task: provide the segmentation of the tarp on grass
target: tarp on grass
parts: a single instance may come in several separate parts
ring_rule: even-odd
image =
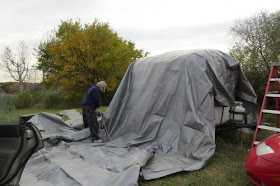
[[[101,133],[105,143],[101,144],[90,143],[88,130],[75,130],[54,116],[46,113],[40,113],[30,120],[39,127],[45,140],[45,148],[34,155],[27,165],[23,175],[21,185],[74,185],[137,185],[139,174],[146,180],[153,179],[181,171],[191,171],[201,169],[213,155],[215,150],[215,116],[214,109],[215,105],[229,106],[234,104],[235,99],[241,100],[248,109],[252,108],[256,103],[256,96],[252,87],[244,75],[238,62],[226,54],[216,50],[198,50],[194,51],[176,51],[157,56],[149,57],[136,60],[129,67],[117,91],[104,116],[105,126]]]

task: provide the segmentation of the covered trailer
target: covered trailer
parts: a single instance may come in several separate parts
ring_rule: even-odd
[[[128,69],[105,115],[106,121],[106,125],[108,128],[107,142],[113,141],[130,146],[150,146],[154,153],[154,155],[142,169],[141,172],[145,179],[152,179],[160,177],[180,171],[189,171],[201,169],[215,152],[215,124],[220,123],[215,118],[215,107],[219,107],[233,106],[236,100],[242,101],[247,110],[252,109],[256,104],[256,95],[251,85],[243,73],[238,62],[228,55],[218,50],[194,50],[192,51],[175,51],[156,56],[148,57],[139,59],[133,62]]]

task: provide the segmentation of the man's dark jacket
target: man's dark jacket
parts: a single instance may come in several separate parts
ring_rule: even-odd
[[[94,109],[96,109],[101,106],[100,101],[100,89],[96,86],[92,86],[94,87],[89,88],[84,99],[82,103],[84,105],[86,105],[93,108]]]

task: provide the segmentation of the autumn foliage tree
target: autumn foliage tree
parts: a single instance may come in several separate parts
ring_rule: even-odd
[[[62,21],[54,35],[50,37],[48,41],[41,43],[38,49],[38,68],[44,72],[44,82],[51,85],[59,85],[60,89],[65,93],[66,98],[79,98],[84,96],[88,88],[102,79],[107,82],[109,91],[115,91],[119,84],[128,66],[136,59],[147,55],[147,53],[144,54],[143,50],[135,49],[135,44],[120,37],[119,37],[117,33],[111,29],[107,23],[101,23],[96,20],[91,24],[85,24],[83,25],[78,21],[67,20],[69,21]]]

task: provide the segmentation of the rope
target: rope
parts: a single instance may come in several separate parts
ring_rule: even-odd
[[[99,127],[99,131],[102,127],[102,121],[104,123],[103,126],[105,130],[105,134],[106,133],[108,138],[112,143],[117,145],[118,147],[123,148],[127,148],[127,145],[123,143],[119,143],[114,141],[110,136],[107,128],[105,124],[107,122],[102,119],[104,118],[103,115],[102,116],[101,114],[102,118],[99,122],[98,120]]]

